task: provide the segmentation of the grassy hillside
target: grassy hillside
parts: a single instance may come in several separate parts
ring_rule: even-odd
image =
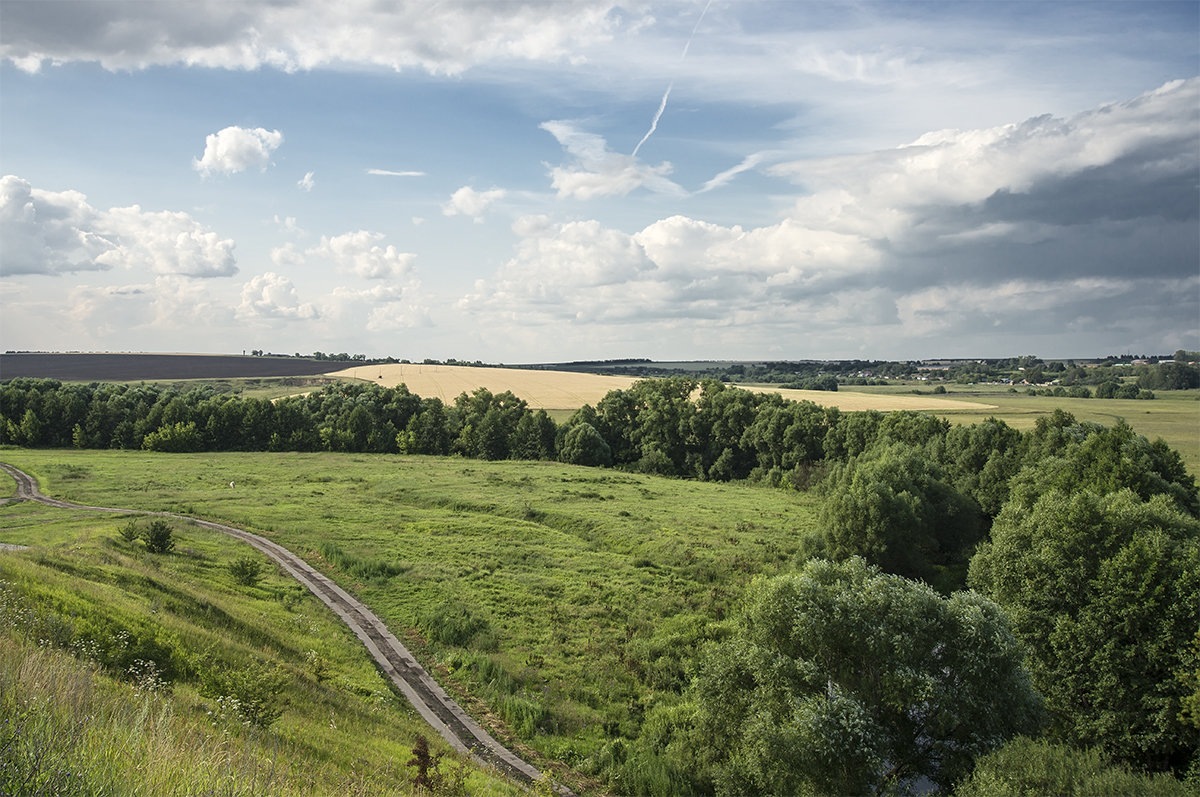
[[[353,636],[325,607],[255,551],[214,532],[176,523],[174,552],[150,555],[140,541],[126,541],[120,532],[130,519],[13,502],[0,507],[0,542],[30,546],[26,551],[0,551],[0,794],[214,794],[243,795],[410,794],[415,769],[407,767],[417,736],[429,736],[435,751],[449,751],[391,688]],[[467,766],[465,790],[472,794],[516,794],[518,790],[492,775]],[[263,575],[255,586],[238,584],[229,565],[242,556],[261,563]],[[78,463],[68,473],[78,479],[88,465]],[[453,769],[448,754],[443,769]]]
[[[445,458],[318,454],[155,455],[146,453],[6,450],[2,458],[40,478],[44,492],[82,502],[182,512],[230,522],[264,534],[303,555],[370,605],[480,717],[546,755],[585,770],[593,769],[606,741],[617,734],[636,735],[642,717],[686,680],[678,662],[700,644],[711,621],[725,617],[752,576],[790,568],[814,522],[812,497],[739,484],[696,483],[546,463],[486,462]],[[3,541],[24,542],[21,529],[10,526]]]

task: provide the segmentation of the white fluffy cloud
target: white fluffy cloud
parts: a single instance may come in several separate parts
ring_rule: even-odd
[[[284,142],[281,131],[261,128],[248,129],[235,126],[230,126],[206,137],[205,149],[201,158],[193,160],[193,168],[205,176],[214,173],[237,173],[252,167],[267,168],[272,153]],[[301,182],[301,188],[307,180],[311,189],[311,172]]]
[[[110,264],[98,260],[99,256],[116,248],[116,244],[98,231],[103,215],[87,203],[84,195],[76,191],[50,192],[34,189],[29,182],[13,175],[0,178],[0,255],[0,274],[49,274],[108,269]]]
[[[681,196],[687,192],[666,177],[672,172],[672,164],[665,162],[653,167],[632,156],[610,151],[603,137],[582,131],[573,123],[565,121],[548,121],[539,126],[553,135],[573,159],[568,165],[552,167],[550,171],[553,185],[559,196],[585,200],[606,196],[623,196],[641,187],[658,193]]]
[[[377,245],[385,236],[381,233],[359,230],[332,237],[323,236],[319,245],[306,251],[307,255],[321,257],[332,261],[339,269],[366,279],[379,279],[401,275],[411,270],[416,254],[399,252],[393,245],[381,246]]]
[[[896,149],[853,156],[779,164],[770,171],[791,178],[814,192],[797,201],[792,215],[844,232],[877,238],[925,239],[930,232],[961,237],[968,231],[961,221],[932,229],[928,223],[932,208],[976,207],[999,194],[1028,195],[1053,180],[1069,179],[1134,158],[1138,174],[1147,178],[1177,174],[1196,167],[1196,107],[1200,106],[1200,79],[1172,82],[1130,101],[1111,104],[1067,118],[1044,116],[989,129],[934,131]],[[1005,227],[975,231],[982,235],[1003,234]],[[982,215],[982,223],[994,223]]]
[[[0,237],[5,242],[0,250],[0,274],[57,274],[114,268],[137,269],[160,275],[176,274],[197,277],[229,276],[237,272],[233,240],[223,238],[182,212],[144,211],[137,205],[100,211],[89,204],[83,194],[75,191],[53,192],[33,188],[28,181],[9,174],[0,179]]]
[[[492,189],[485,191],[477,191],[469,186],[463,186],[453,193],[449,201],[443,205],[443,214],[447,216],[463,215],[472,217],[478,222],[486,210],[492,203],[505,197],[507,193],[504,189]]]
[[[778,223],[746,229],[675,215],[628,234],[593,221],[558,223],[544,217],[526,217],[513,226],[520,238],[514,257],[463,301],[467,308],[505,320],[525,319],[563,331],[584,321],[613,324],[641,323],[644,332],[688,320],[699,329],[739,328],[747,341],[767,341],[784,325],[815,336],[852,326],[857,336],[886,345],[891,340],[949,335],[977,346],[992,336],[1053,335],[1064,327],[1104,331],[1104,325],[1143,332],[1148,322],[1135,317],[1162,308],[1154,324],[1194,328],[1197,253],[1195,176],[1200,170],[1195,108],[1200,107],[1200,79],[1173,82],[1137,98],[1065,118],[1042,117],[993,129],[932,132],[907,146],[862,156],[791,163],[776,169],[808,190]]]
[[[315,184],[314,177],[314,172],[309,171],[297,182],[297,186],[305,192],[311,192],[311,191]]]
[[[317,318],[319,313],[313,304],[300,302],[296,287],[290,279],[272,272],[267,272],[255,276],[242,286],[238,316],[244,318],[299,320],[308,320]]]
[[[119,243],[117,247],[99,255],[97,260],[106,264],[128,268],[142,268],[154,274],[175,274],[196,277],[231,276],[237,272],[233,253],[234,243],[197,223],[187,213],[166,211],[147,212],[135,205],[130,207],[110,209],[107,213],[102,227]]]

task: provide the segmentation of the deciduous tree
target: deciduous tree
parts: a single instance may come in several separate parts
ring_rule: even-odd
[[[971,562],[969,583],[999,603],[1030,650],[1030,666],[1035,685],[1045,694],[1058,736],[1073,743],[1098,746],[1116,759],[1141,768],[1183,770],[1196,753],[1200,729],[1181,714],[1191,690],[1179,676],[1200,621],[1200,522],[1184,513],[1164,494],[1145,502],[1128,488],[1107,496],[1087,489],[1072,494],[1051,488],[1030,505],[1015,499],[1009,502],[994,524],[990,543],[983,544]]]
[[[970,771],[974,758],[1035,725],[1040,705],[1022,665],[1024,652],[996,604],[974,593],[957,593],[945,599],[925,585],[879,571],[857,558],[841,563],[813,559],[797,574],[756,581],[735,635],[709,649],[691,693],[697,704],[697,734],[719,794],[862,794],[926,777],[946,788]]]

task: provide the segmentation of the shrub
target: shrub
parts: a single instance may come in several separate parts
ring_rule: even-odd
[[[142,448],[151,451],[178,453],[200,451],[203,446],[203,439],[194,422],[188,422],[162,426],[144,437]]]
[[[229,571],[239,585],[251,587],[257,585],[261,577],[262,571],[262,562],[250,556],[242,556],[229,564]]]
[[[284,709],[283,693],[289,682],[288,674],[278,666],[268,668],[252,664],[246,666],[230,667],[224,662],[207,659],[201,672],[201,692],[216,701],[216,709],[210,712],[215,717],[227,719],[258,728],[267,728],[281,716]]]
[[[157,519],[150,523],[149,527],[142,533],[143,540],[148,551],[155,553],[169,553],[174,547],[173,530],[165,520]]]
[[[128,543],[133,543],[140,537],[140,530],[136,521],[131,519],[120,527],[119,532],[121,538]]]
[[[955,789],[957,797],[1017,797],[1030,794],[1052,794],[1067,797],[1117,797],[1134,794],[1151,794],[1161,796],[1195,794],[1187,784],[1163,774],[1149,775],[1109,763],[1098,750],[1077,748],[1022,736],[1014,739],[1004,746],[978,759],[972,774]]]

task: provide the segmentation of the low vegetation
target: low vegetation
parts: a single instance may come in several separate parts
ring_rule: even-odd
[[[18,795],[132,794],[325,795],[412,794],[415,769],[405,764],[429,731],[372,665],[365,651],[324,607],[249,548],[239,550],[214,532],[183,526],[173,529],[178,545],[170,552],[152,553],[122,532],[147,523],[25,504],[0,506],[4,541],[19,537],[29,550],[0,553],[0,793]],[[502,795],[518,790],[467,765],[459,793]],[[255,586],[236,583],[229,566],[247,559],[265,571]],[[447,774],[462,766],[439,741],[433,748]]]

